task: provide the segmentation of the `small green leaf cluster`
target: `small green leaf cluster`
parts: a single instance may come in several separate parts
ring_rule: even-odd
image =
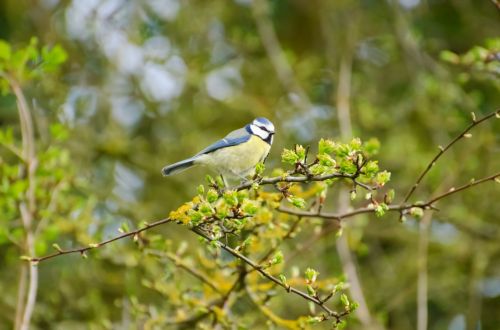
[[[368,159],[377,154],[381,144],[375,139],[371,139],[363,143],[359,138],[355,138],[347,143],[336,142],[328,139],[321,139],[318,143],[318,152],[312,162],[308,163],[306,161],[308,157],[308,149],[300,145],[296,145],[294,149],[285,149],[282,153],[282,162],[286,164],[293,165],[294,169],[290,174],[301,174],[309,176],[336,175],[334,174],[352,176],[352,178],[359,178],[359,182],[372,183],[380,187],[384,186],[390,179],[390,173],[386,171],[379,171],[378,162]]]
[[[487,39],[484,46],[475,46],[463,54],[458,54],[448,50],[445,50],[440,53],[440,59],[451,64],[463,66],[479,71],[490,73],[496,76],[500,70],[500,38]]]
[[[5,152],[5,156],[0,159],[0,212],[4,215],[0,221],[5,222],[0,233],[0,245],[10,241],[21,242],[25,230],[15,225],[14,219],[21,217],[20,205],[29,203],[30,195],[34,196],[34,204],[38,207],[34,210],[34,222],[33,227],[38,229],[40,233],[36,248],[37,254],[45,253],[51,241],[56,239],[61,230],[57,223],[59,219],[63,219],[78,209],[84,208],[90,200],[82,196],[77,192],[85,189],[84,184],[77,176],[75,167],[71,162],[69,153],[63,144],[68,135],[67,129],[58,124],[54,124],[49,127],[51,143],[46,146],[40,145],[37,154],[37,159],[32,183],[28,174],[28,165],[21,150],[21,143],[14,135],[10,128],[0,131],[0,145]]]
[[[28,81],[36,78],[40,78],[45,74],[57,71],[62,64],[67,60],[68,56],[65,50],[59,45],[39,47],[37,37],[32,37],[28,45],[14,50],[8,42],[0,39],[0,93],[4,94],[8,93],[11,87],[9,84],[9,79],[15,79],[18,83],[22,85]]]

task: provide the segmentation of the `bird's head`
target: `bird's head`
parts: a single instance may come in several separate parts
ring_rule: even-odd
[[[270,144],[272,144],[273,138],[274,133],[275,135],[275,129],[273,123],[266,118],[262,117],[257,117],[259,118],[254,119],[250,125],[249,123],[249,129],[251,133],[251,134],[255,135],[259,137]]]

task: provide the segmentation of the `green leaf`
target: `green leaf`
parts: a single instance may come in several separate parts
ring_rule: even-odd
[[[372,178],[370,177],[374,177],[377,174],[379,170],[378,161],[372,160],[373,161],[368,161],[363,168],[366,176]]]
[[[352,151],[357,151],[361,150],[362,141],[358,138],[354,138],[350,141],[349,145]]]
[[[216,183],[212,176],[211,176],[207,174],[205,177],[205,179],[209,185],[215,185]]]
[[[299,158],[299,157],[293,150],[285,149],[284,149],[281,155],[282,162],[285,163],[292,165],[294,165],[298,162]]]
[[[370,139],[364,143],[362,149],[365,154],[370,157],[374,155],[378,154],[378,153],[380,149],[380,144],[379,140],[375,138],[372,138]]]
[[[325,154],[329,154],[333,152],[335,147],[335,143],[331,140],[326,140],[322,138],[319,142],[318,145],[318,154],[321,155]]]
[[[342,159],[339,165],[341,174],[342,173],[347,174],[353,175],[352,174],[356,173],[357,169],[356,165],[350,160],[346,159]]]
[[[277,251],[274,256],[269,260],[269,265],[276,265],[282,263],[284,259],[283,253],[281,251]]]
[[[347,324],[348,323],[344,320],[342,320],[338,321],[335,325],[335,328],[340,330],[345,328]]]
[[[341,294],[340,299],[340,300],[342,304],[342,305],[346,307],[350,305],[349,299],[348,298],[346,294]]]
[[[319,154],[318,156],[319,164],[323,166],[330,167],[335,166],[336,162],[335,161],[330,155],[326,154]]]
[[[203,218],[203,214],[201,212],[193,210],[189,210],[187,214],[189,216],[192,223],[194,225],[198,224]]]
[[[423,209],[419,207],[412,207],[410,210],[410,215],[418,219],[422,218],[424,213]]]
[[[197,192],[199,195],[203,195],[205,191],[205,189],[203,185],[199,185],[197,188]]]
[[[460,62],[460,56],[448,50],[443,50],[445,51],[441,51],[440,55],[439,55],[441,60],[450,63],[455,64],[459,64]]]
[[[316,291],[315,290],[311,285],[307,285],[306,288],[307,292],[310,296],[314,296],[316,295]]]
[[[286,276],[282,274],[281,275],[280,273],[278,277],[280,281],[283,285],[288,287],[287,280]]]
[[[233,190],[227,190],[229,191],[225,191],[223,197],[224,200],[228,206],[233,207],[237,206],[238,202],[238,199],[237,192]]]
[[[375,208],[375,215],[378,217],[382,217],[389,209],[389,207],[384,203],[379,203]]]
[[[214,211],[212,207],[209,202],[204,202],[199,205],[199,212],[201,212],[204,216],[208,216],[212,215]]]
[[[309,324],[317,324],[323,321],[324,319],[323,317],[319,316],[314,316],[316,317],[309,316],[306,321]]]
[[[299,197],[291,196],[287,198],[288,201],[296,207],[302,209],[303,209],[306,207],[306,203],[304,199]]]
[[[256,214],[258,210],[258,206],[256,202],[248,200],[247,200],[243,203],[242,207],[243,211],[248,214],[250,215],[254,215]]]
[[[308,283],[313,283],[316,281],[317,277],[319,274],[317,271],[311,268],[307,268],[305,271],[305,278]]]
[[[306,149],[301,145],[296,145],[295,147],[295,151],[299,159],[299,161],[304,161],[305,159],[306,153]]]
[[[59,123],[57,123],[55,124],[50,125],[50,133],[52,137],[53,138],[58,141],[66,141],[69,135],[68,129],[63,125]]]
[[[335,285],[333,290],[332,291],[334,295],[336,293],[343,290],[345,286],[345,283],[344,282],[340,282]]]
[[[391,173],[387,171],[383,170],[385,171],[377,173],[376,178],[375,176],[375,181],[379,186],[383,186],[389,181],[391,177]]]
[[[67,52],[59,45],[56,45],[50,49],[47,45],[42,48],[41,54],[43,62],[43,71],[48,72],[52,72],[57,70],[60,66],[62,64],[67,60],[68,56]]]
[[[206,198],[209,203],[213,203],[218,200],[219,194],[218,196],[218,192],[214,189],[210,188],[207,193]]]
[[[265,169],[265,167],[264,163],[261,162],[257,163],[257,164],[255,168],[255,174],[259,176],[261,176],[263,173]]]
[[[62,250],[58,244],[57,243],[53,243],[55,244],[52,244],[52,247],[59,252],[62,252]]]
[[[9,43],[3,40],[0,40],[0,60],[4,60],[8,61],[10,59],[11,55],[11,47]]]

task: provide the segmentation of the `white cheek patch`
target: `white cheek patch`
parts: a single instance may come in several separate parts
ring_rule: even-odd
[[[264,140],[265,140],[269,137],[269,133],[263,130],[257,126],[256,126],[252,124],[251,127],[251,131],[252,129],[253,134],[259,137]]]
[[[263,122],[256,120],[255,119],[252,123],[252,125],[260,127],[264,127],[268,132],[274,132],[275,130],[274,125],[272,123],[268,122]]]

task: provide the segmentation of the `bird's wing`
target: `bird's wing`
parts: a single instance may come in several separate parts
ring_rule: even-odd
[[[245,128],[242,128],[231,132],[224,138],[207,147],[194,156],[194,157],[201,155],[210,153],[220,149],[240,144],[245,142],[249,140],[251,136],[246,130]]]

